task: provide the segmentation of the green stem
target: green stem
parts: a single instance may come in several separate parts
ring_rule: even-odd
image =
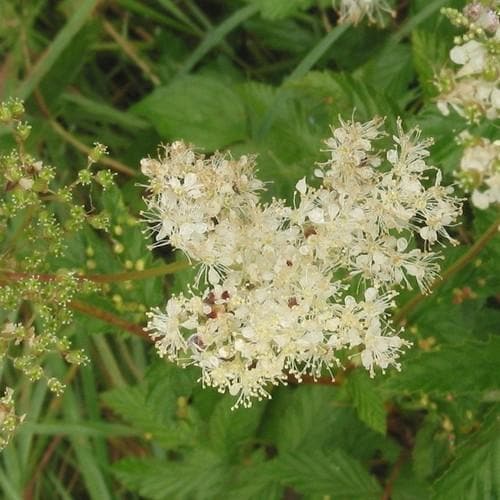
[[[151,342],[152,341],[148,334],[144,330],[142,326],[129,322],[114,314],[108,311],[78,300],[73,300],[70,304],[70,308],[78,312],[95,318],[142,338]]]
[[[59,135],[67,142],[81,152],[87,155],[91,153],[92,149],[80,141],[70,133],[63,128],[56,120],[50,120],[49,122],[54,131]],[[133,177],[137,176],[138,172],[125,165],[117,160],[107,157],[103,157],[99,162],[120,173]]]
[[[17,90],[16,96],[26,101],[53,67],[54,65],[90,17],[99,0],[84,0],[78,3],[78,7],[74,12],[65,25],[57,34],[50,45],[37,62],[28,76],[20,85]]]
[[[191,264],[187,261],[180,261],[153,267],[140,271],[133,271],[110,274],[94,275],[90,275],[84,276],[84,278],[95,282],[104,283],[108,283],[126,281],[133,281],[147,279],[175,273],[190,267]]]
[[[350,24],[343,24],[337,26],[325,35],[322,39],[302,60],[292,73],[287,77],[286,81],[291,81],[302,77],[309,72],[318,61],[337,40],[350,26]]]
[[[143,57],[142,58],[132,43],[118,32],[111,23],[104,19],[102,22],[103,27],[106,32],[121,48],[123,52],[138,68],[142,70],[143,74],[151,81],[154,86],[160,85],[161,81],[150,66]]]
[[[238,10],[225,20],[218,26],[206,34],[206,36],[186,61],[179,71],[178,75],[183,75],[189,73],[204,56],[212,49],[223,41],[226,36],[240,24],[258,12],[258,7],[255,5],[249,5]]]
[[[500,218],[490,226],[474,244],[470,247],[468,251],[443,272],[443,274],[434,281],[430,287],[429,292],[434,291],[442,285],[452,276],[462,269],[475,258],[494,237],[499,233],[500,227]],[[410,314],[428,295],[419,293],[401,307],[393,319],[394,324],[402,324]]]
[[[109,345],[105,338],[101,333],[96,335],[92,335],[92,340],[102,361],[114,387],[123,387],[127,385],[127,383],[121,372],[117,362]]]
[[[83,275],[76,275],[77,279],[92,281],[98,283],[111,283],[125,281],[132,281],[151,278],[175,273],[184,269],[190,267],[190,263],[186,261],[179,261],[139,271],[133,271],[109,274]],[[54,274],[44,274],[3,271],[0,275],[0,279],[5,279],[8,281],[14,281],[31,278],[44,282],[54,281],[62,278]]]

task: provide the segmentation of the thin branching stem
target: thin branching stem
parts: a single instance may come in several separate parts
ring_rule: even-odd
[[[108,274],[80,275],[75,275],[76,278],[83,281],[85,280],[97,283],[111,283],[127,281],[134,281],[162,276],[175,273],[187,268],[191,265],[186,261],[179,261],[150,268],[139,271],[131,271]],[[35,279],[42,282],[48,282],[60,280],[64,277],[60,275],[43,273],[30,273],[10,271],[0,272],[0,280],[9,281],[17,281],[25,279]]]
[[[135,48],[127,39],[117,32],[111,23],[103,19],[102,24],[106,32],[120,47],[123,51],[143,72],[152,83],[156,86],[160,85],[161,82],[159,78],[144,59],[139,55]]]
[[[445,283],[454,275],[461,270],[477,256],[494,237],[498,235],[500,228],[500,219],[497,219],[482,235],[468,250],[468,251],[443,272],[442,275],[435,280],[430,287],[429,292],[433,292]],[[405,322],[409,316],[418,305],[428,297],[428,294],[419,293],[402,306],[393,318],[395,324],[401,324]]]
[[[72,300],[70,304],[71,309],[80,313],[88,315],[133,334],[139,336],[144,339],[151,342],[152,341],[149,335],[145,332],[143,327],[134,323],[129,322],[118,316],[108,311],[79,300]]]
[[[57,134],[76,149],[85,154],[90,155],[92,151],[92,148],[84,144],[69,132],[56,121],[54,120],[50,120],[50,125]],[[133,177],[137,176],[139,173],[116,159],[103,157],[100,162],[115,171],[128,176]]]

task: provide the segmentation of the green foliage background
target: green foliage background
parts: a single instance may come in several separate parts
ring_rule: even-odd
[[[91,364],[69,372],[57,358],[46,360],[53,372],[65,376],[69,386],[61,400],[51,400],[44,384],[4,378],[20,391],[19,408],[29,416],[10,446],[0,455],[0,489],[4,499],[285,499],[500,499],[500,245],[497,237],[481,253],[405,314],[406,336],[415,346],[402,358],[403,370],[371,379],[357,368],[338,375],[338,385],[307,384],[273,389],[273,399],[231,412],[232,398],[198,386],[196,369],[182,370],[159,360],[150,344],[110,324],[78,313],[66,334],[91,357]],[[455,31],[439,13],[440,6],[462,6],[461,1],[417,0],[397,2],[397,18],[384,30],[369,26],[337,27],[330,0],[3,0],[0,5],[0,95],[25,98],[33,130],[28,147],[58,169],[59,183],[67,183],[86,162],[81,153],[96,140],[108,145],[119,174],[116,188],[94,196],[93,202],[110,212],[113,226],[127,229],[109,239],[90,229],[70,242],[65,259],[53,262],[54,268],[84,269],[91,249],[97,274],[124,272],[128,260],[137,270],[177,259],[166,252],[152,254],[136,220],[142,207],[138,161],[155,152],[158,143],[183,138],[205,151],[230,148],[234,155],[257,152],[260,178],[270,181],[269,196],[289,197],[293,186],[321,157],[321,144],[338,116],[366,120],[381,114],[393,128],[398,116],[436,139],[431,158],[451,183],[461,152],[453,139],[468,125],[455,114],[444,118],[435,108],[432,76],[446,63]],[[172,291],[186,288],[192,269],[171,276],[109,284],[104,292],[87,298],[90,304],[135,324],[145,323],[144,310],[164,304]],[[494,209],[480,213],[466,203],[463,225],[455,231],[463,245],[445,251],[444,269],[456,262],[499,216]],[[477,125],[481,135],[495,139],[499,124]],[[10,135],[0,129],[0,149],[9,147]],[[400,307],[417,294],[409,291],[401,296]],[[125,251],[116,253],[116,243],[121,243]]]

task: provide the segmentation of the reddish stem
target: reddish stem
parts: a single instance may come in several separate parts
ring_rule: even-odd
[[[73,300],[70,304],[71,309],[93,317],[129,332],[142,338],[152,343],[152,340],[142,326],[129,322],[110,312],[78,300]]]

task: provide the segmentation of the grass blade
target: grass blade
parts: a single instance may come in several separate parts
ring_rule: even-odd
[[[0,482],[1,490],[4,495],[5,500],[20,500],[21,495],[15,488],[12,484],[7,476],[0,467]]]
[[[47,392],[47,388],[45,382],[36,384],[30,396],[28,413],[29,412],[29,421],[37,421],[40,417]],[[33,455],[33,451],[32,447],[34,434],[26,430],[22,426],[23,432],[20,433],[18,440],[19,444],[19,451],[21,464],[23,468],[28,466],[29,462]],[[25,422],[26,425],[29,422]]]
[[[51,483],[57,491],[61,500],[73,500],[71,496],[59,480],[54,474],[50,473],[47,476]]]
[[[287,77],[286,81],[289,81],[300,78],[310,71],[319,60],[326,52],[340,37],[350,26],[349,23],[337,26],[325,35],[321,41],[307,54],[291,74]]]
[[[192,28],[187,27],[183,24],[160,13],[149,7],[143,2],[132,0],[118,0],[119,5],[128,11],[133,12],[146,18],[151,19],[166,26],[176,29],[179,31],[190,34],[194,31]]]
[[[240,24],[258,12],[258,7],[255,5],[249,5],[238,10],[207,34],[203,40],[193,52],[178,72],[178,76],[179,76],[189,73],[204,56],[212,49],[216,46],[233,30]]]
[[[92,335],[92,341],[93,341],[101,359],[105,367],[110,380],[114,387],[122,387],[127,385],[116,360],[106,338],[105,338],[103,334]]]
[[[89,440],[80,434],[73,433],[70,438],[74,452],[78,462],[78,468],[82,475],[89,495],[92,500],[112,500],[113,498],[109,490],[99,465],[95,458],[93,448]],[[77,425],[80,418],[79,404],[72,388],[67,388],[64,397],[64,404],[65,416],[67,421]]]
[[[199,34],[203,33],[199,27],[171,0],[157,0],[160,5],[166,10],[183,22],[188,26],[195,32]]]
[[[72,106],[77,106],[84,112],[89,114],[93,119],[97,119],[120,126],[130,130],[143,130],[150,127],[149,123],[137,116],[117,109],[110,105],[78,94],[70,93],[63,93],[62,100]]]
[[[17,93],[18,98],[25,100],[29,97],[52,67],[65,49],[87,21],[98,1],[99,0],[83,0],[80,6],[73,14],[67,23],[59,32],[54,40],[46,51],[37,62],[30,74],[21,85]]]

